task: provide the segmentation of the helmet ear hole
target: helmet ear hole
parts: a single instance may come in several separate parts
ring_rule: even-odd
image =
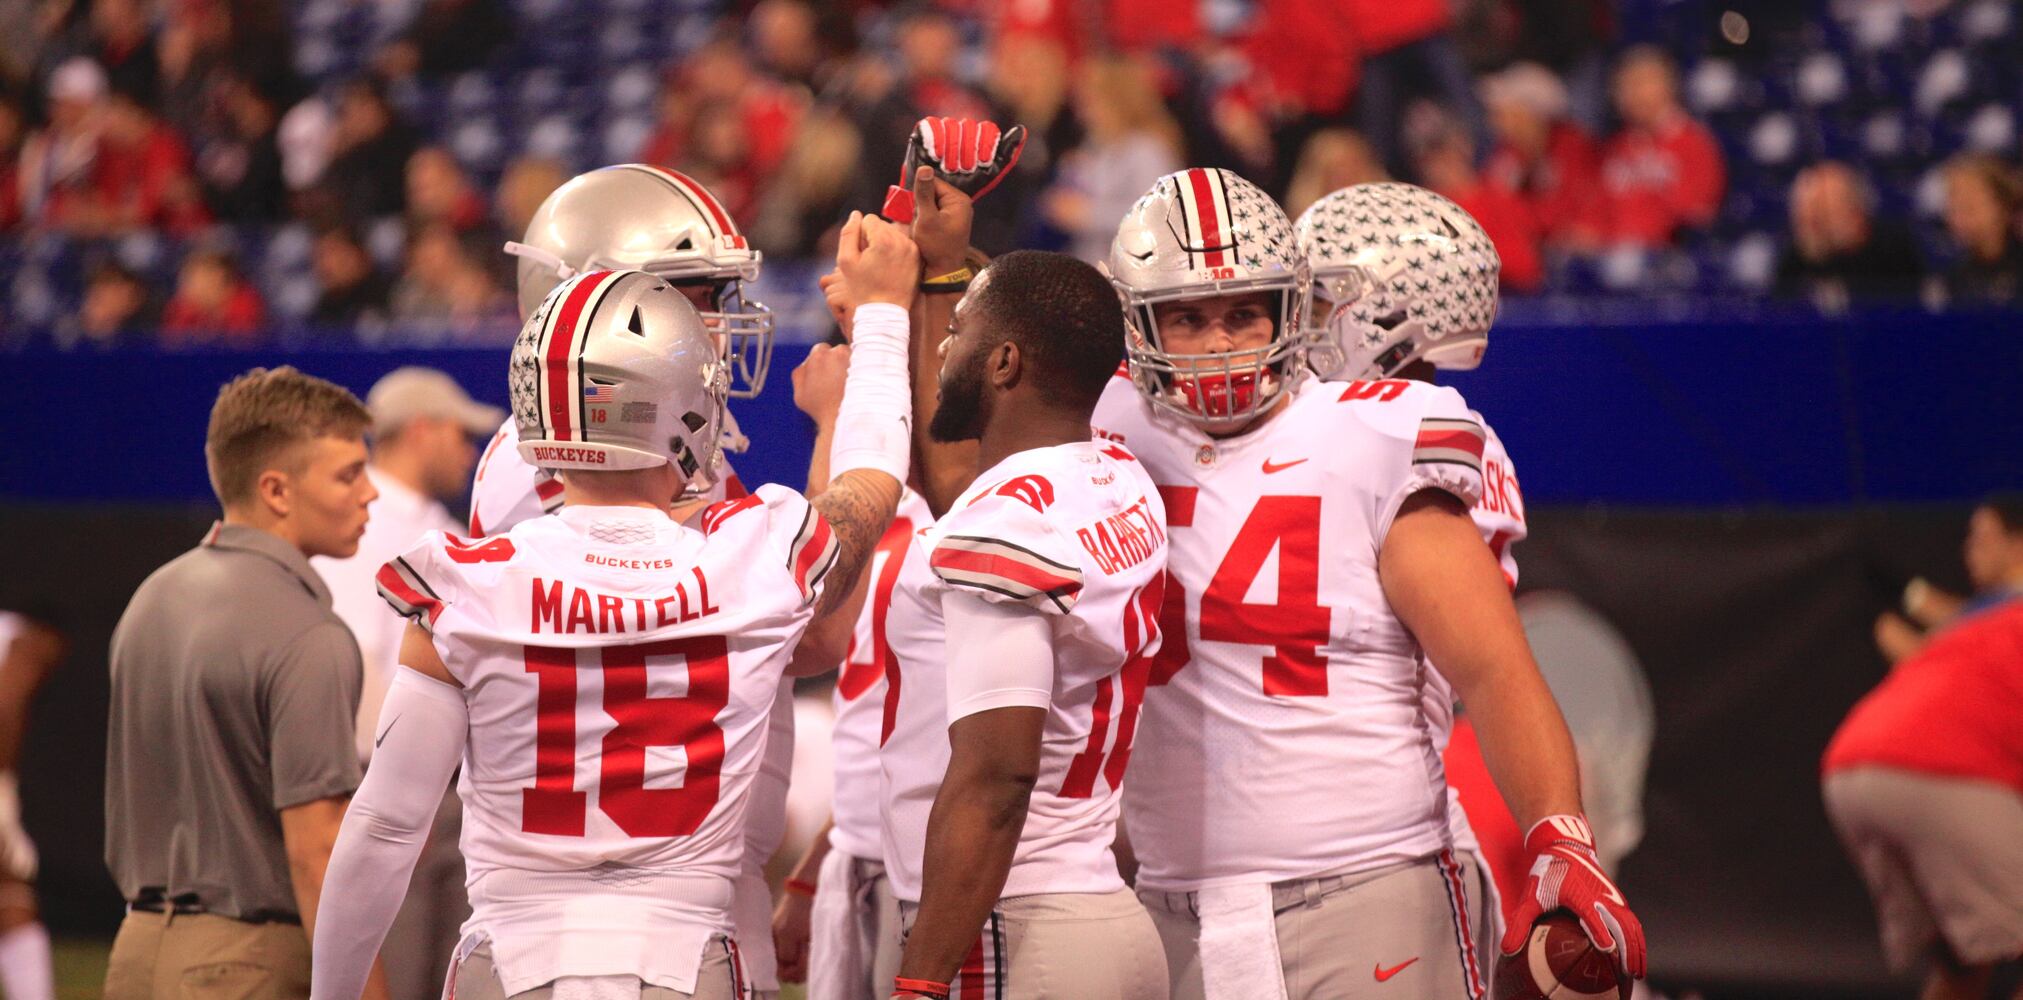
[[[1372,323],[1379,328],[1388,332],[1394,330],[1409,319],[1407,310],[1400,308],[1396,308],[1382,315],[1373,318]]]
[[[627,327],[628,331],[634,335],[644,338],[645,334],[641,310],[636,305],[631,312]]]

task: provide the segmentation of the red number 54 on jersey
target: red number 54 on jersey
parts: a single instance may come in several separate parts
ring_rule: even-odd
[[[604,710],[616,723],[601,741],[596,789],[599,809],[625,834],[636,837],[679,837],[693,835],[718,802],[726,738],[715,720],[729,700],[729,664],[724,636],[703,636],[607,647],[594,651],[601,659]],[[582,837],[586,829],[589,791],[576,789],[577,718],[578,654],[593,651],[528,645],[525,649],[525,668],[537,678],[536,783],[522,792],[522,828],[526,833]],[[645,788],[647,749],[681,747],[687,760],[681,788]],[[687,668],[687,693],[681,697],[657,698],[647,695],[647,659],[679,658]]]

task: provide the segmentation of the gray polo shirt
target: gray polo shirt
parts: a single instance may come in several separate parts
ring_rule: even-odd
[[[350,632],[332,610],[330,592],[297,548],[266,531],[220,523],[201,544],[150,575],[133,596],[112,637],[106,801],[108,867],[129,902],[155,890],[173,898],[192,894],[209,912],[242,919],[299,917],[280,828],[279,809],[353,792],[361,777],[352,731],[361,687],[361,654]]]

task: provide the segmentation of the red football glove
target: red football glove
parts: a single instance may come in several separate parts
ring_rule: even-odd
[[[1526,887],[1500,945],[1506,956],[1519,952],[1536,922],[1552,910],[1565,910],[1573,914],[1597,949],[1614,955],[1619,965],[1634,978],[1643,978],[1646,970],[1646,942],[1641,924],[1628,907],[1624,896],[1602,869],[1595,851],[1591,829],[1583,816],[1557,815],[1540,820],[1526,835],[1525,848],[1532,859]]]
[[[1026,139],[1026,129],[1018,124],[1002,131],[993,122],[942,117],[920,119],[911,135],[898,184],[889,189],[881,214],[895,223],[909,224],[914,218],[914,198],[911,187],[919,166],[932,166],[941,179],[977,200],[997,185],[1018,160]]]

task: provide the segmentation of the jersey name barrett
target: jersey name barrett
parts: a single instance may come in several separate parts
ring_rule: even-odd
[[[1408,495],[1429,488],[1446,490],[1472,506],[1481,496],[1484,432],[1453,390],[1399,381],[1351,384],[1307,382],[1267,424],[1237,438],[1211,439],[1189,425],[1151,412],[1128,382],[1119,378],[1106,392],[1093,420],[1100,434],[1124,442],[1140,456],[1166,499],[1172,548],[1162,623],[1165,641],[1154,660],[1124,812],[1141,862],[1141,885],[1180,892],[1217,884],[1291,879],[1424,857],[1449,845],[1439,736],[1425,706],[1429,673],[1414,639],[1390,610],[1378,579],[1376,558],[1392,519]]]
[[[1117,793],[1132,749],[1140,698],[1158,640],[1157,614],[1167,549],[1163,504],[1151,480],[1127,448],[1095,441],[1020,452],[985,472],[934,526],[914,538],[897,578],[886,630],[890,653],[880,754],[883,854],[896,896],[919,899],[928,814],[949,759],[947,690],[941,596],[950,588],[965,588],[990,600],[1022,603],[1046,615],[1054,627],[1055,675],[1043,736],[1040,773],[1003,894],[1111,892],[1123,887],[1110,849],[1119,808]]]

